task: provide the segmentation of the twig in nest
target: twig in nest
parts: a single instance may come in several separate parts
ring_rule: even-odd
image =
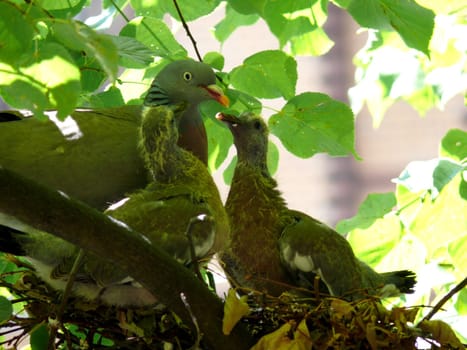
[[[186,33],[193,45],[196,55],[200,62],[202,62],[202,58],[198,49],[196,41],[192,35],[190,30],[185,20],[178,4],[177,0],[173,0],[174,5],[176,9]]]

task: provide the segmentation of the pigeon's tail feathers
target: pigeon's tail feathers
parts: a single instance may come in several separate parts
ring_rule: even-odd
[[[384,278],[385,284],[391,284],[395,286],[401,293],[414,293],[414,287],[416,283],[416,275],[413,271],[407,270],[401,270],[395,271],[390,272],[380,273],[380,275]]]

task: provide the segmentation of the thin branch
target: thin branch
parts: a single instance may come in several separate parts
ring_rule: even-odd
[[[442,307],[452,296],[463,289],[467,284],[467,277],[465,277],[459,284],[445,295],[433,308],[422,320],[421,322],[430,320]]]
[[[192,43],[197,57],[200,62],[202,62],[202,58],[198,49],[196,41],[192,35],[190,30],[185,20],[178,4],[177,0],[173,0],[173,2],[183,26],[185,30],[187,35]]]

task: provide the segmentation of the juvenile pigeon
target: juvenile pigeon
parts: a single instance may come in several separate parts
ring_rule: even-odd
[[[347,240],[325,224],[301,212],[289,209],[268,170],[266,161],[268,140],[268,129],[262,118],[247,111],[238,117],[219,113],[218,119],[224,122],[232,132],[238,158],[229,194],[226,203],[226,210],[231,222],[231,243],[221,258],[225,261],[228,274],[241,285],[276,295],[291,289],[291,285],[312,288],[315,274],[319,276],[326,286],[330,294],[352,300],[363,298],[367,294],[383,296],[395,296],[401,293],[412,293],[415,282],[415,274],[407,270],[382,273],[378,273],[357,258]]]

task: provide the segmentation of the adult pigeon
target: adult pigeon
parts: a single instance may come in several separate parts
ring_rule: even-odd
[[[128,105],[114,108],[94,109],[78,109],[63,121],[56,119],[56,112],[46,112],[50,120],[45,122],[33,116],[27,117],[18,111],[0,111],[0,165],[24,175],[52,188],[58,189],[99,209],[104,209],[111,203],[122,198],[124,194],[139,188],[144,188],[148,182],[148,174],[137,148],[138,130],[140,123],[142,106]],[[191,151],[205,163],[207,162],[207,146],[206,133],[198,108],[200,102],[211,99],[216,100],[223,104],[229,103],[220,88],[214,84],[216,78],[212,69],[206,64],[190,60],[173,61],[165,66],[155,78],[144,101],[144,105],[167,105],[185,102],[186,106],[180,122],[180,145]]]
[[[238,158],[229,194],[226,203],[226,210],[231,222],[231,244],[222,257],[226,264],[227,271],[239,284],[277,295],[291,288],[290,284],[303,287],[313,287],[315,274],[319,276],[326,286],[331,295],[354,300],[362,298],[366,295],[395,296],[401,293],[412,293],[415,282],[415,274],[407,270],[383,273],[378,273],[357,258],[347,240],[325,224],[301,212],[288,209],[284,200],[268,170],[266,161],[268,140],[268,129],[262,118],[246,111],[239,117],[223,114],[218,114],[218,119],[227,124],[233,135]]]
[[[191,153],[177,145],[178,135],[178,127],[185,103],[169,106],[144,107],[140,131],[141,151],[147,167],[152,176],[152,181],[147,187],[130,195],[128,199],[109,209],[106,213],[144,235],[150,243],[156,245],[171,255],[182,264],[188,264],[195,259],[203,258],[211,252],[220,248],[229,234],[228,219],[221,201],[219,193],[205,165]],[[8,219],[9,227],[0,226],[0,250],[14,254],[26,256],[35,268],[39,277],[57,290],[64,290],[68,281],[70,271],[79,251],[78,247],[48,233],[35,230],[12,218],[0,213],[0,221],[4,222]],[[157,301],[150,292],[143,288],[115,265],[94,254],[86,252],[78,270],[72,291],[77,296],[111,305],[144,307]]]

